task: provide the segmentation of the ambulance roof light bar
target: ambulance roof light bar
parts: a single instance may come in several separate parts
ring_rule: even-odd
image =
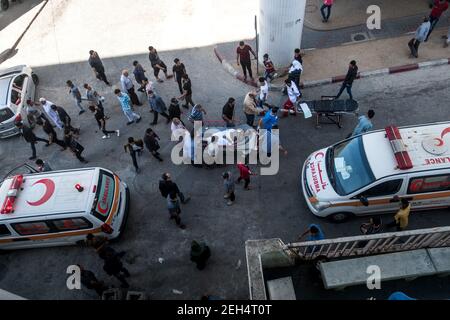
[[[7,195],[4,201],[0,211],[1,214],[9,214],[14,212],[14,203],[17,197],[18,192],[23,182],[23,175],[17,175],[13,177],[12,178],[12,179],[10,187],[9,187]]]
[[[405,170],[413,168],[413,165],[406,146],[403,141],[398,127],[394,126],[389,126],[385,128],[386,136],[390,142],[395,157],[400,170]]]

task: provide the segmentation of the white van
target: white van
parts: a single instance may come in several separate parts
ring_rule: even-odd
[[[101,234],[111,239],[117,238],[122,232],[126,222],[129,208],[130,196],[128,187],[117,175],[105,168],[95,168],[77,169],[36,173],[17,174],[10,176],[3,181],[0,187],[0,250],[72,245],[86,238],[87,233]]]
[[[410,201],[412,210],[424,210],[450,207],[450,134],[450,122],[435,123],[398,128],[394,126],[349,138],[336,144],[313,153],[306,161],[303,166],[301,180],[303,194],[310,209],[316,216],[327,217],[336,222],[344,221],[353,216],[372,215],[382,213],[395,213],[399,208],[399,200],[404,197]]]

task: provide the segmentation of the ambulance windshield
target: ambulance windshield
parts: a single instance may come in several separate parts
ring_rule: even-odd
[[[342,196],[350,194],[375,181],[375,178],[367,160],[363,145],[362,136],[345,141],[329,149],[330,156],[326,158],[333,162],[326,166],[329,168],[328,172],[330,180],[331,181],[336,192]]]
[[[103,170],[100,170],[99,179],[98,186],[97,184],[96,194],[92,210],[92,214],[99,219],[104,222],[106,221],[109,215],[111,209],[114,196],[115,188],[115,184],[114,177],[109,173]]]

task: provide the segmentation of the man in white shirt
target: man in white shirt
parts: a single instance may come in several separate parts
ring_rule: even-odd
[[[41,104],[45,112],[52,121],[56,126],[59,129],[63,129],[64,125],[59,116],[57,112],[51,108],[52,105],[56,105],[52,102],[48,101],[44,98],[40,98],[39,101]]]
[[[128,70],[123,70],[122,73],[120,80],[122,89],[123,92],[127,92],[130,97],[131,101],[133,104],[138,106],[142,106],[142,105],[137,96],[134,90],[134,86],[133,81],[129,78],[129,74]]]
[[[289,70],[289,72],[288,79],[292,79],[298,88],[300,85],[300,78],[301,74],[303,71],[303,67],[301,63],[298,60],[294,59]]]
[[[284,104],[282,109],[280,110],[283,111],[283,116],[287,116],[289,112],[290,113],[294,115],[296,115],[296,113],[295,106],[298,101],[302,95],[300,91],[296,85],[292,80],[286,79],[285,82],[288,98]]]
[[[268,83],[263,76],[259,78],[260,88],[259,93],[258,106],[259,108],[263,108],[265,102],[266,104],[267,100],[269,92],[269,87]]]

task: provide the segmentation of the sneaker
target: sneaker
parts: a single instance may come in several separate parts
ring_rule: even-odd
[[[157,82],[161,83],[165,82],[161,79],[157,79]]]
[[[188,203],[191,199],[190,195],[189,197],[188,195],[186,198],[185,196],[184,202],[181,203],[185,204]]]
[[[110,137],[110,135],[106,135],[102,136],[102,139],[109,139]]]
[[[227,202],[227,206],[230,206],[234,204],[234,202],[230,200],[230,201]]]
[[[86,110],[81,110],[80,112],[79,110],[79,115],[83,114],[85,111]]]
[[[89,161],[85,160],[82,162],[85,164],[89,163]]]
[[[224,199],[228,199],[230,197],[227,193],[225,196],[224,194]]]
[[[181,225],[180,223],[179,228],[184,229],[186,229],[186,225],[182,224]]]
[[[274,73],[273,78],[277,78],[278,77],[278,73]]]
[[[120,135],[120,130],[116,130],[117,137],[121,136]]]
[[[132,125],[130,124],[134,123],[134,121],[130,121],[126,123],[128,124],[126,125]]]
[[[140,122],[142,118],[140,116],[136,121],[136,123],[139,123]]]

